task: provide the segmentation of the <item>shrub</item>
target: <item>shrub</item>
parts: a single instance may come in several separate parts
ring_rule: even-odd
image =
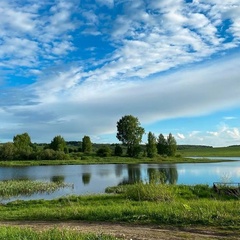
[[[114,151],[114,155],[117,156],[122,156],[123,152],[123,150],[121,146],[120,145],[116,145]]]
[[[125,193],[126,197],[132,200],[141,201],[170,201],[174,200],[174,195],[169,186],[164,184],[157,184],[151,183],[145,184],[142,182],[140,182],[133,185],[128,186],[126,189]]]
[[[105,146],[101,147],[99,150],[98,148],[97,155],[97,156],[102,157],[107,157],[111,156],[111,150],[108,146]]]

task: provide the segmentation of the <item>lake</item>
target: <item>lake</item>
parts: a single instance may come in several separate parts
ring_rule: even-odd
[[[156,172],[160,172],[166,174],[166,183],[177,184],[207,184],[212,185],[213,182],[240,182],[240,158],[230,158],[238,161],[206,163],[157,164],[112,164],[76,165],[43,166],[15,167],[0,167],[0,180],[20,179],[24,179],[46,181],[55,181],[57,178],[67,183],[73,184],[74,188],[65,188],[50,194],[36,194],[29,196],[22,196],[10,199],[12,200],[19,199],[27,200],[34,199],[51,199],[63,196],[85,194],[104,193],[106,187],[113,186],[123,183],[131,183],[139,180],[148,181],[151,173]]]

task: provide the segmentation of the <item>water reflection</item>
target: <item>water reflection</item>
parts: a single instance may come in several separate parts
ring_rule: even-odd
[[[139,181],[147,182],[152,180],[172,184],[207,184],[211,185],[214,182],[221,181],[223,177],[227,174],[232,182],[240,182],[240,161],[235,162],[207,163],[179,164],[115,164],[93,165],[87,165],[51,166],[45,166],[15,167],[0,167],[0,180],[20,179],[24,179],[44,181],[60,181],[74,185],[74,189],[62,189],[49,195],[40,194],[32,196],[28,198],[21,197],[17,199],[36,199],[41,198],[50,199],[63,196],[75,194],[84,194],[103,193],[106,187],[112,186],[120,184],[133,183]]]
[[[178,180],[178,174],[177,169],[175,165],[173,165],[163,168],[148,168],[148,180],[150,181],[154,181],[157,183],[163,183],[176,184]]]
[[[52,182],[59,183],[63,183],[65,179],[65,177],[63,176],[52,176],[51,179]]]
[[[83,173],[82,176],[82,181],[84,185],[88,185],[90,182],[91,178],[91,174],[89,173]]]

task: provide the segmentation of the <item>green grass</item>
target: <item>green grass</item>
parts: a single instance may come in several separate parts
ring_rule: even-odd
[[[45,239],[52,240],[104,240],[116,240],[116,238],[112,236],[108,235],[100,234],[87,234],[79,233],[73,230],[55,228],[43,231],[37,231],[30,228],[26,228],[12,227],[1,226],[0,229],[0,239],[13,240],[47,240]]]
[[[188,149],[178,150],[178,153],[182,155],[184,157],[191,157],[195,156],[202,157],[240,157],[240,146],[234,146],[230,147],[206,148],[190,148]]]
[[[96,164],[137,164],[150,163],[154,164],[154,163],[158,164],[163,163],[185,163],[212,162],[215,160],[201,159],[191,159],[182,157],[166,157],[158,156],[154,158],[140,157],[141,158],[119,157],[103,157],[105,158],[91,156],[87,156],[83,159],[79,160],[72,159],[68,160],[28,160],[24,161],[22,160],[4,161],[0,161],[0,166],[6,166],[10,167],[17,166],[35,166],[56,165],[75,165]],[[190,154],[186,154],[186,157],[189,155],[192,155]],[[219,159],[214,161],[219,162]]]
[[[0,205],[0,220],[44,220],[48,221],[59,220],[65,221],[70,220],[99,221],[137,223],[166,225],[177,226],[184,226],[188,225],[201,226],[230,227],[240,232],[240,201],[235,198],[230,199],[222,196],[214,195],[210,187],[204,186],[168,186],[162,191],[152,189],[142,192],[140,197],[135,198],[138,187],[127,193],[125,192],[116,195],[108,194],[89,196],[74,196],[51,200],[15,201],[4,205]],[[144,198],[149,192],[153,195],[155,191],[158,197]],[[157,187],[161,188],[161,184]]]
[[[39,181],[23,180],[8,180],[6,181],[0,181],[0,199],[7,199],[14,196],[27,195],[31,195],[35,193],[51,193],[61,188],[67,187],[71,187],[72,185],[61,182],[43,182]]]

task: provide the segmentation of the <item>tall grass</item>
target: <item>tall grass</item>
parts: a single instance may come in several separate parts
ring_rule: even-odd
[[[125,195],[128,199],[140,201],[173,201],[174,199],[174,194],[169,185],[162,184],[148,183],[138,182],[138,183],[131,185],[127,186],[125,191]]]
[[[101,234],[90,234],[92,233],[86,234],[80,233],[76,231],[67,229],[61,229],[55,228],[43,231],[37,231],[30,228],[26,228],[10,227],[1,226],[0,229],[0,239],[13,240],[114,240],[118,239],[114,237],[109,235]]]

